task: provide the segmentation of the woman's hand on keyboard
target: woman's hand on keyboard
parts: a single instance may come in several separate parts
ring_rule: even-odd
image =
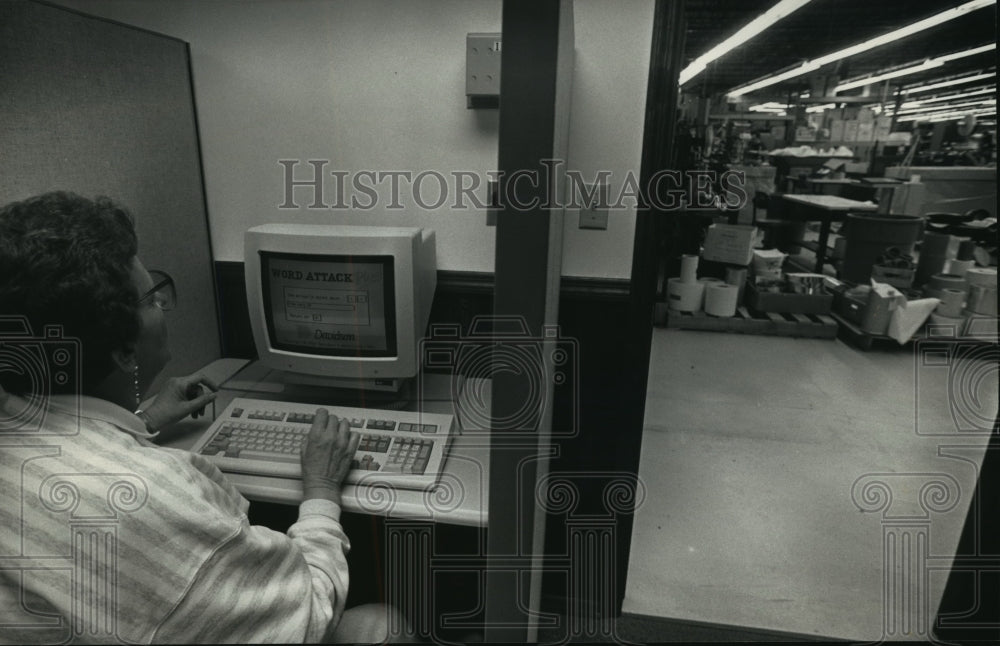
[[[360,440],[360,435],[351,431],[348,421],[331,415],[324,409],[318,409],[301,455],[303,484],[305,499],[320,498],[340,503],[340,484],[350,470],[352,461]]]

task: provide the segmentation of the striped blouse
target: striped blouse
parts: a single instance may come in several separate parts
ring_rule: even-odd
[[[124,642],[301,642],[318,640],[342,615],[348,587],[347,552],[350,544],[339,523],[340,507],[327,500],[306,500],[300,507],[298,521],[284,534],[247,523],[248,503],[213,464],[193,453],[155,446],[140,419],[116,405],[95,398],[54,396],[45,402],[11,396],[0,390],[0,643]]]

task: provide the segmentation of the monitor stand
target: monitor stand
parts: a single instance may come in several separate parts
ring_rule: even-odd
[[[415,388],[413,379],[400,380],[398,389],[388,390],[383,387],[362,384],[354,387],[344,387],[351,382],[341,379],[325,379],[277,370],[254,360],[221,385],[223,389],[264,396],[280,397],[284,401],[365,408],[376,408],[400,410],[412,406]]]

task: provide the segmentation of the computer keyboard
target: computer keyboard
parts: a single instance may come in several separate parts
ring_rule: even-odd
[[[345,483],[369,485],[382,484],[404,489],[428,489],[435,485],[440,475],[453,432],[454,419],[452,415],[292,403],[248,398],[235,398],[203,435],[191,450],[209,458],[223,471],[248,474],[301,479],[300,455],[317,409],[321,407],[341,419],[347,419],[352,429],[362,436],[351,469],[345,479]]]

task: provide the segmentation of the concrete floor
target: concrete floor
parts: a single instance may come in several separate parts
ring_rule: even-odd
[[[856,640],[927,639],[969,504],[993,419],[998,411],[997,360],[949,359],[950,355],[926,351],[861,352],[839,341],[755,336],[656,328],[653,339],[640,471],[646,495],[635,517],[624,613]]]

